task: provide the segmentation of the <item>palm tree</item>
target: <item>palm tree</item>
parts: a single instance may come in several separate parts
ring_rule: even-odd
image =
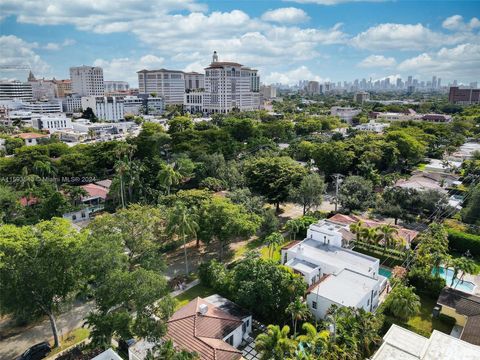
[[[169,164],[165,164],[159,172],[157,178],[163,188],[165,188],[167,195],[170,195],[171,186],[178,185],[182,179],[182,175],[177,171],[175,170],[174,166],[173,166]]]
[[[265,242],[267,245],[269,249],[269,258],[272,258],[274,252],[276,247],[284,242],[284,238],[283,235],[277,232],[275,232],[266,237]]]
[[[70,201],[71,205],[75,207],[79,205],[82,198],[83,197],[88,195],[88,193],[82,187],[78,186],[72,186],[67,184],[63,184],[65,185],[62,185],[62,190],[68,197]]]
[[[300,232],[301,228],[303,227],[300,220],[298,219],[290,219],[292,220],[288,220],[285,225],[287,230],[290,232],[290,236],[292,240],[295,240],[296,239],[296,235]]]
[[[452,287],[454,284],[454,282],[457,278],[458,273],[460,272],[462,273],[461,277],[457,281],[457,282],[454,287],[456,288],[460,281],[463,281],[465,274],[473,274],[477,272],[477,267],[474,261],[465,257],[460,257],[462,258],[457,258],[453,259],[452,264],[454,268],[454,272],[452,278],[450,286]]]
[[[381,336],[379,336],[379,331],[382,325],[382,320],[377,316],[373,314],[362,309],[355,309],[355,321],[357,325],[359,341],[358,345],[362,354],[362,358],[369,358],[372,356],[374,345],[378,345],[382,340]]]
[[[378,227],[377,230],[382,237],[384,242],[384,250],[391,247],[394,243],[395,237],[398,233],[398,230],[394,227],[388,224],[385,224]]]
[[[292,325],[294,328],[294,337],[296,337],[297,325],[298,321],[307,319],[310,315],[310,312],[306,304],[302,300],[301,298],[297,298],[287,306],[286,311],[286,313],[290,315],[292,320]]]
[[[363,226],[363,222],[361,221],[357,221],[359,222],[350,225],[350,231],[354,234],[356,235],[356,242],[358,243],[362,241],[362,231],[364,227]]]
[[[267,332],[258,335],[255,341],[255,348],[260,354],[260,360],[282,360],[289,356],[296,349],[296,342],[289,337],[290,328],[286,324],[282,329],[277,325],[268,325]]]
[[[364,241],[369,244],[376,244],[381,240],[382,236],[382,235],[377,233],[377,229],[373,228],[363,227],[361,230],[361,235]]]
[[[188,210],[184,204],[180,202],[176,202],[174,206],[169,215],[167,225],[167,232],[172,235],[176,235],[178,237],[182,239],[183,243],[185,262],[186,275],[189,275],[188,261],[186,243],[187,238],[191,238],[196,236],[198,229],[198,224],[196,220],[196,216]]]
[[[308,354],[318,355],[317,356],[323,353],[327,349],[329,340],[329,334],[328,330],[323,330],[318,332],[315,326],[310,323],[303,323],[302,328],[306,334],[297,336],[296,341],[301,342],[304,348],[308,348]]]
[[[408,287],[402,284],[397,284],[399,285],[395,286],[388,297],[385,302],[385,306],[392,315],[404,321],[406,321],[412,316],[418,313],[421,305],[419,296],[414,293],[413,287]]]

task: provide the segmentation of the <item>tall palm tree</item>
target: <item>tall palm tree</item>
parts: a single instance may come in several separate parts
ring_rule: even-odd
[[[358,243],[362,241],[362,231],[364,227],[363,224],[363,222],[361,220],[356,223],[351,224],[350,227],[350,231],[354,234],[356,235],[356,242]]]
[[[276,247],[284,242],[284,238],[283,235],[278,232],[275,232],[266,237],[265,242],[267,244],[269,251],[269,258],[272,258],[274,252]]]
[[[381,240],[382,236],[382,235],[377,233],[377,229],[373,228],[363,227],[361,230],[361,235],[364,241],[369,244],[376,244]]]
[[[384,242],[384,250],[391,247],[394,245],[395,237],[398,233],[398,230],[394,227],[388,224],[385,224],[378,227],[377,230],[382,237],[382,238]]]
[[[277,325],[268,325],[267,332],[258,335],[255,341],[255,348],[260,354],[260,360],[282,360],[286,358],[291,354],[292,354],[296,347],[296,342],[289,337],[290,329],[286,324],[282,329]]]
[[[182,179],[182,175],[177,171],[175,170],[174,166],[173,166],[169,164],[165,164],[159,172],[157,178],[160,183],[161,187],[163,187],[166,191],[167,195],[170,195],[171,187],[175,185],[178,185]]]
[[[286,311],[286,313],[290,315],[292,320],[292,325],[294,328],[294,337],[296,337],[297,329],[297,324],[299,320],[303,320],[307,319],[310,315],[310,311],[305,303],[306,302],[303,302],[301,298],[297,298],[287,306]]]
[[[182,202],[176,202],[172,210],[170,211],[167,223],[167,232],[172,235],[176,235],[178,237],[182,239],[183,243],[184,254],[185,260],[185,265],[186,275],[189,275],[188,261],[186,243],[187,238],[192,238],[196,236],[198,229],[198,224],[196,220],[196,216],[190,211],[186,207]]]
[[[381,343],[382,339],[379,335],[379,331],[382,325],[382,320],[377,316],[373,314],[362,309],[355,309],[355,321],[357,325],[359,342],[358,343],[359,349],[362,354],[362,358],[369,358],[372,356],[375,346]]]
[[[296,236],[300,231],[302,227],[302,225],[299,219],[292,219],[288,221],[287,221],[285,225],[287,230],[290,232],[290,237],[293,241],[294,240],[296,239]]]

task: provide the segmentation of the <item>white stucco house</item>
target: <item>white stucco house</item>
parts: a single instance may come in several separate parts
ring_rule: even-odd
[[[281,259],[283,264],[302,276],[309,287],[306,298],[308,306],[317,319],[324,318],[329,307],[333,304],[340,306],[351,306],[369,311],[373,311],[377,308],[380,294],[386,286],[388,280],[379,274],[380,261],[376,258],[342,247],[348,245],[347,236],[351,236],[345,226],[328,220],[322,220],[310,226],[307,232],[307,237],[302,241],[293,243],[281,249]]]

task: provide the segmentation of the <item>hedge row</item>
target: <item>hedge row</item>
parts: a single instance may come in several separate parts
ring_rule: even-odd
[[[480,256],[480,235],[471,234],[454,229],[450,228],[447,228],[450,249],[461,253],[466,252],[468,249],[472,255],[476,256]]]

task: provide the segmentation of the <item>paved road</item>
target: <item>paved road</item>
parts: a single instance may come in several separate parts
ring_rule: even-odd
[[[22,353],[29,347],[37,343],[53,338],[50,323],[47,319],[38,325],[10,338],[0,341],[0,360],[9,360],[13,359]],[[89,311],[93,308],[93,303],[85,303],[77,306],[65,313],[58,316],[57,319],[57,324],[60,334],[65,334],[81,326],[84,322],[84,318]]]

